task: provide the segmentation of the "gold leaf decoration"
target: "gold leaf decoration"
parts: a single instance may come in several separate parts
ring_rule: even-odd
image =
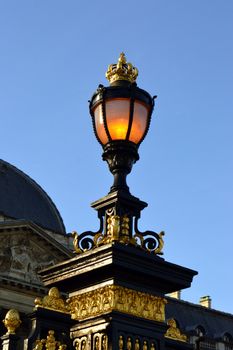
[[[14,309],[10,309],[7,313],[4,320],[3,321],[4,324],[7,329],[7,333],[5,334],[15,334],[16,329],[20,326],[21,322],[19,313],[18,311]]]
[[[136,81],[138,74],[138,69],[128,62],[127,61],[124,53],[122,52],[119,57],[117,64],[110,64],[106,73],[106,77],[109,81],[111,85],[115,81],[121,80],[125,80],[131,82],[129,83],[133,83]]]
[[[70,297],[69,304],[71,312],[71,316],[73,319],[80,320],[90,317],[113,311],[114,310],[140,317],[147,319],[155,320],[163,323],[165,319],[165,308],[166,300],[163,298],[115,285],[109,285],[98,289]]]
[[[67,348],[68,347],[64,344],[60,344],[62,343],[58,341],[56,341],[54,334],[56,333],[52,330],[49,330],[48,333],[47,337],[48,338],[39,340],[41,339],[36,340],[35,347],[34,346],[33,350],[66,350]]]
[[[65,313],[69,313],[68,307],[66,303],[61,296],[59,291],[56,287],[52,287],[49,291],[47,297],[46,295],[43,299],[39,298],[36,298],[34,302],[36,307],[39,307],[46,308],[61,312]]]
[[[181,333],[180,329],[178,327],[177,323],[175,319],[172,318],[168,320],[167,323],[169,327],[165,335],[165,337],[176,340],[184,342],[187,342],[187,337],[186,335]]]

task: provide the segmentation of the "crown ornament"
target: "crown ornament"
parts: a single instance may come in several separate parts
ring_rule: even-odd
[[[115,81],[122,80],[128,81],[131,83],[135,83],[138,75],[138,69],[128,62],[127,61],[124,53],[122,52],[119,57],[117,64],[112,64],[108,66],[108,69],[106,73],[106,78],[109,80],[110,84],[114,83]]]

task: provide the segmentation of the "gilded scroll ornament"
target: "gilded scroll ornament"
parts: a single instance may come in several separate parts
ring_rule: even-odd
[[[117,242],[127,245],[132,245],[142,249],[152,254],[159,255],[163,255],[162,248],[163,250],[164,242],[163,237],[165,233],[162,230],[159,234],[153,231],[140,232],[138,228],[138,221],[139,217],[136,217],[134,223],[134,228],[135,232],[132,234],[132,229],[133,221],[131,216],[125,214],[121,216],[119,215],[115,215],[113,208],[106,211],[105,220],[105,225],[102,216],[100,219],[100,227],[97,232],[87,231],[79,235],[75,231],[71,234],[74,238],[73,243],[74,248],[74,252],[78,254],[92,249],[99,246],[110,243]],[[104,230],[104,225],[106,226]]]
[[[161,231],[158,235],[159,239],[158,237],[158,247],[154,250],[154,254],[163,255],[162,249],[163,251],[164,243],[163,236],[165,235],[164,231]]]
[[[175,319],[169,319],[167,322],[167,323],[169,327],[165,335],[165,337],[180,341],[185,342],[187,342],[187,337],[186,335],[181,333],[180,329],[178,327],[177,323]]]
[[[39,340],[41,339],[36,340],[35,347],[32,349],[35,350],[66,350],[67,348],[67,346],[58,341],[56,341],[53,330],[49,330],[48,333],[47,337],[48,338]]]
[[[39,307],[46,308],[61,312],[65,313],[69,313],[69,310],[67,305],[61,296],[59,290],[55,287],[53,287],[49,290],[48,295],[41,299],[42,298],[36,298],[34,302],[36,307]]]
[[[74,239],[73,242],[74,249],[75,253],[79,254],[83,252],[82,251],[79,247],[79,237],[77,232],[75,231],[74,230],[71,234]]]
[[[15,334],[16,329],[20,326],[21,322],[19,313],[18,311],[14,309],[10,309],[7,313],[4,320],[3,321],[4,324],[7,329],[7,333],[5,334]]]
[[[98,289],[71,297],[68,302],[71,310],[71,315],[73,319],[79,320],[94,316],[113,311],[114,310],[128,314],[129,314],[147,319],[155,320],[163,323],[165,319],[165,308],[166,300],[163,298],[129,289],[119,286],[109,285]]]

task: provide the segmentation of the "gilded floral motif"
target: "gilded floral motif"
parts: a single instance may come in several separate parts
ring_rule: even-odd
[[[165,309],[166,299],[152,295],[113,285],[109,285],[86,293],[73,296],[69,299],[69,304],[72,318],[78,320],[94,316],[114,310],[148,319],[164,322],[165,318]]]

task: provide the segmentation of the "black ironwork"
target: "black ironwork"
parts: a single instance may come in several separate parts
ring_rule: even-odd
[[[110,192],[121,189],[128,191],[130,191],[126,183],[126,177],[130,172],[134,163],[139,159],[138,148],[140,144],[147,134],[149,128],[151,116],[154,106],[154,100],[156,96],[152,97],[144,90],[137,87],[136,83],[132,84],[126,81],[117,81],[107,88],[100,84],[90,102],[90,112],[92,119],[95,135],[97,139],[101,144],[104,150],[102,157],[108,164],[110,170],[114,177],[114,182]],[[126,137],[125,140],[112,140],[108,127],[108,123],[106,113],[106,100],[116,98],[127,98],[130,100],[129,119]],[[134,105],[136,100],[137,100],[145,104],[148,108],[148,114],[147,123],[144,134],[138,144],[129,141],[133,121]],[[108,140],[107,144],[102,144],[96,129],[94,111],[98,105],[101,105],[102,114],[104,127]]]
[[[91,231],[86,231],[78,235],[78,240],[77,245],[78,243],[78,248],[82,251],[84,251],[92,249],[94,246],[95,239],[94,241],[94,239],[98,234],[103,232],[104,225],[103,218],[102,216],[99,216],[100,224],[99,230],[95,232]]]
[[[162,250],[163,246],[163,242],[162,237],[165,234],[162,230],[159,234],[155,232],[150,230],[146,230],[145,232],[141,232],[138,228],[138,221],[140,217],[136,217],[134,221],[134,229],[137,237],[138,236],[141,240],[141,242],[142,248],[150,252],[153,252],[157,254],[162,255],[163,254]]]
[[[114,181],[112,186],[109,192],[113,192],[117,190],[123,190],[128,192],[129,189],[126,183],[126,177],[131,171],[133,165],[139,158],[137,147],[133,142],[127,141],[122,141],[114,141],[107,143],[104,147],[104,151],[102,156],[103,160],[107,161],[110,170],[114,177]]]
[[[131,171],[134,163],[139,159],[138,148],[148,132],[152,113],[156,96],[152,97],[148,92],[139,88],[135,82],[134,83],[124,80],[117,80],[108,87],[100,85],[91,100],[89,106],[92,119],[95,136],[103,148],[102,159],[108,163],[109,170],[113,174],[114,178],[113,184],[108,195],[91,205],[98,211],[98,216],[100,220],[100,229],[96,232],[86,231],[79,235],[76,234],[75,251],[79,252],[92,249],[93,247],[107,242],[116,240],[129,244],[133,244],[140,247],[145,250],[156,253],[161,253],[162,232],[159,234],[152,231],[140,232],[138,228],[138,220],[140,217],[140,213],[148,204],[131,195],[126,180],[127,176]],[[113,140],[109,129],[108,120],[108,115],[106,115],[106,102],[109,100],[120,99],[128,99],[129,103],[129,112],[127,129],[125,138],[121,140]],[[147,109],[147,117],[145,130],[138,143],[130,141],[131,134],[134,117],[134,107],[136,102],[142,103]],[[106,134],[106,143],[103,143],[98,132],[95,117],[95,110],[97,107],[101,108],[100,112],[104,129]]]

